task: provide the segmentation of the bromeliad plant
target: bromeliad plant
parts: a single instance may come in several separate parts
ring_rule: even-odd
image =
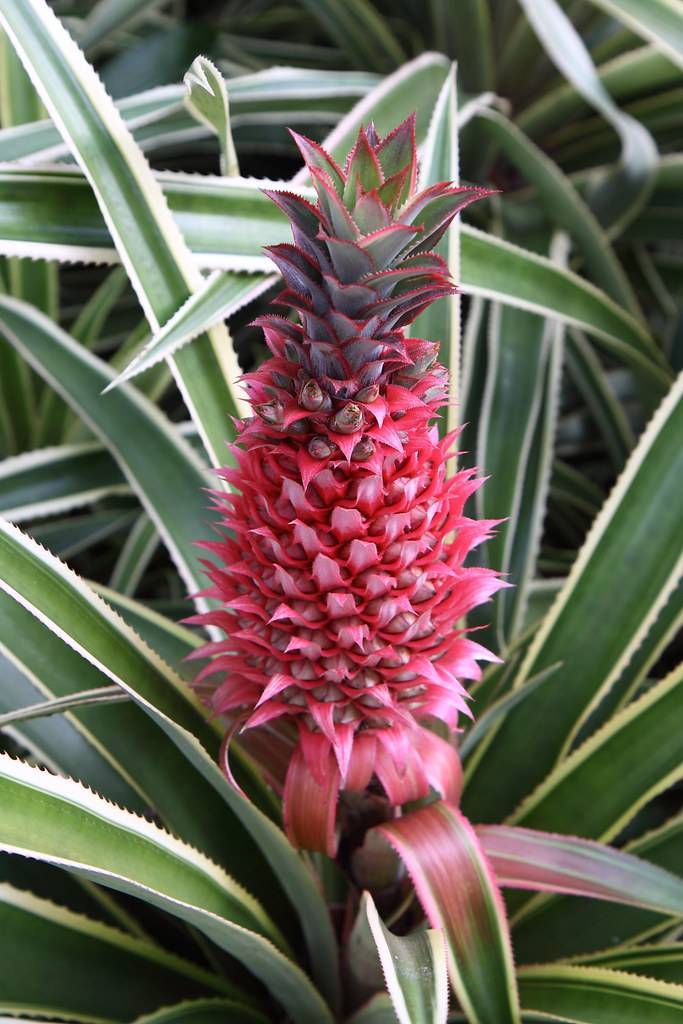
[[[1,277],[0,662],[0,1014],[86,1024],[258,1022],[385,1024],[676,1021],[683,1010],[683,815],[677,814],[683,679],[671,642],[680,620],[682,382],[672,379],[678,363],[676,251],[654,232],[679,180],[679,156],[659,158],[646,124],[662,148],[676,144],[674,132],[624,114],[613,98],[633,70],[655,90],[673,81],[681,18],[668,4],[628,2],[628,27],[654,41],[598,72],[573,25],[552,0],[496,5],[466,3],[474,53],[509,37],[499,62],[461,60],[467,100],[457,105],[455,69],[439,54],[425,54],[379,80],[416,38],[411,0],[393,6],[390,19],[366,0],[301,3],[333,37],[346,73],[275,67],[250,73],[235,61],[274,51],[257,31],[276,26],[284,51],[300,20],[293,8],[226,4],[234,21],[211,42],[231,49],[228,85],[212,62],[197,57],[184,81],[113,103],[76,44],[43,0],[2,0],[0,226]],[[117,30],[139,32],[142,49],[156,39],[148,3],[102,1],[68,23],[110,84],[135,74]],[[617,169],[585,160],[598,129],[577,119],[555,138],[543,129],[593,102],[625,142]],[[285,122],[313,134],[334,125],[322,146],[295,134],[305,165],[289,183],[240,178],[238,169],[291,171]],[[179,155],[189,170],[217,136],[223,177],[151,170],[141,146],[158,161]],[[593,56],[625,45],[608,17],[579,12]],[[499,70],[500,90],[517,102],[530,78],[549,90],[518,115],[488,89]],[[324,59],[307,20],[291,61]],[[450,50],[448,4],[430,4],[436,41]],[[58,311],[56,262],[122,262],[113,271],[62,268]],[[229,316],[241,351],[248,402],[235,384],[240,371],[223,320]],[[454,448],[471,448],[491,478],[481,489],[473,458]],[[464,173],[492,188],[458,187],[460,145]],[[188,616],[186,592],[196,595],[193,628],[173,621]],[[572,84],[552,81],[552,60]]]

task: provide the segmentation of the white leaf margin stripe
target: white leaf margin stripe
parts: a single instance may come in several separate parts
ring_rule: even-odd
[[[263,278],[250,278],[246,281],[234,280],[235,292],[231,297],[229,291],[223,296],[222,287],[228,288],[230,284],[223,271],[214,271],[177,311],[172,318],[161,327],[127,366],[122,373],[105,388],[105,392],[155,365],[211,327],[234,314],[252,302],[278,281],[278,275],[273,274]]]

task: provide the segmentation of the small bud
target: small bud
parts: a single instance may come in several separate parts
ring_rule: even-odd
[[[355,446],[352,453],[351,460],[359,462],[369,460],[375,453],[375,443],[368,437],[363,437]]]
[[[355,396],[355,400],[358,402],[367,403],[373,403],[379,396],[379,385],[374,384],[359,390]]]
[[[332,453],[332,449],[325,437],[321,435],[317,435],[309,441],[308,448],[308,453],[313,459],[323,460],[329,457]]]
[[[284,405],[276,400],[271,402],[254,405],[253,409],[256,414],[267,423],[277,426],[282,425],[284,418]]]
[[[317,411],[322,406],[324,398],[324,393],[315,379],[309,379],[302,388],[299,397],[299,404],[308,411]]]
[[[362,428],[363,422],[363,413],[359,406],[353,403],[349,403],[337,412],[332,418],[330,422],[330,427],[333,431],[344,434],[351,434],[356,432]]]

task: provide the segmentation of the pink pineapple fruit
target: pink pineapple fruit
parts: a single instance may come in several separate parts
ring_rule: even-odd
[[[363,791],[375,777],[393,805],[424,797],[431,787],[457,802],[461,775],[455,748],[424,725],[439,719],[452,731],[468,697],[460,680],[479,677],[477,661],[493,657],[456,626],[468,610],[487,599],[503,584],[492,570],[462,565],[469,551],[488,536],[493,523],[464,517],[462,507],[481,481],[469,470],[447,475],[454,435],[440,440],[433,422],[447,395],[448,373],[437,361],[438,343],[406,336],[403,329],[432,302],[455,291],[445,260],[431,251],[460,209],[488,192],[441,183],[418,192],[414,117],[381,139],[372,125],[361,129],[343,170],[316,143],[294,134],[319,198],[315,206],[289,191],[267,193],[291,221],[294,242],[267,249],[286,283],[276,302],[294,316],[269,315],[258,319],[272,357],[245,378],[254,416],[239,425],[239,437],[232,450],[237,467],[220,471],[235,491],[214,495],[226,532],[220,541],[205,544],[219,563],[206,563],[212,586],[204,592],[222,606],[193,620],[218,626],[227,638],[203,646],[198,656],[212,658],[197,678],[211,709],[252,729],[286,718],[296,737],[284,787],[284,817],[290,839],[297,845],[334,851],[335,810],[339,791]]]

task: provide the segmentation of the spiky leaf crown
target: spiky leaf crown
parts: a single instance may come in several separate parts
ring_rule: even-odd
[[[319,195],[316,206],[289,192],[268,192],[290,219],[295,242],[268,249],[286,284],[278,299],[294,316],[266,316],[258,320],[273,356],[245,379],[255,416],[242,424],[233,451],[236,467],[220,471],[236,490],[214,496],[228,534],[208,547],[220,564],[206,563],[212,585],[205,593],[223,606],[197,619],[221,627],[227,639],[201,648],[197,655],[212,658],[197,678],[215,712],[237,717],[246,727],[295,725],[295,742],[284,787],[285,817],[290,837],[299,845],[334,850],[334,811],[338,790],[363,790],[375,776],[392,804],[424,796],[431,786],[457,799],[459,768],[455,749],[421,724],[436,717],[453,729],[467,697],[459,679],[478,677],[477,659],[492,657],[454,624],[502,585],[494,572],[462,565],[469,550],[488,536],[492,523],[472,521],[463,514],[464,503],[480,482],[470,470],[448,476],[453,436],[440,440],[432,422],[446,394],[447,372],[436,361],[438,343],[405,337],[404,329],[429,303],[455,290],[444,260],[430,252],[460,209],[487,192],[443,182],[418,193],[413,117],[381,140],[371,125],[361,130],[343,170],[313,141],[294,135]]]
[[[245,378],[255,412],[270,428],[307,437],[308,443],[300,448],[300,464],[305,476],[317,471],[320,462],[342,457],[367,464],[381,445],[401,451],[401,430],[394,426],[387,400],[387,387],[399,406],[403,388],[414,393],[404,398],[410,408],[425,404],[435,411],[443,402],[447,381],[445,372],[436,363],[438,343],[406,338],[403,330],[434,300],[455,291],[446,262],[431,251],[461,208],[489,193],[481,188],[457,188],[445,181],[418,192],[414,120],[412,116],[381,140],[372,125],[361,129],[343,170],[316,143],[292,133],[311,174],[318,197],[317,208],[295,194],[276,191],[266,192],[290,219],[295,244],[274,245],[267,249],[287,285],[276,301],[296,313],[296,322],[272,315],[258,319],[277,364],[267,382],[261,372]]]

